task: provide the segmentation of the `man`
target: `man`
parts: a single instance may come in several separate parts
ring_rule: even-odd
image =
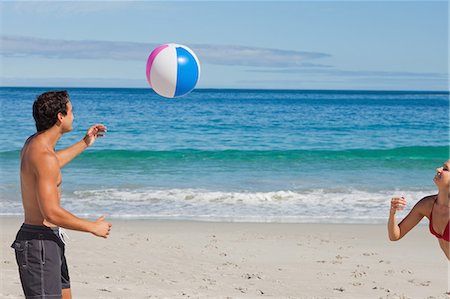
[[[60,185],[62,181],[60,169],[95,142],[97,137],[102,137],[106,131],[106,126],[99,124],[91,126],[82,140],[61,151],[55,151],[55,145],[63,134],[71,131],[73,119],[72,105],[67,91],[51,91],[38,96],[33,105],[33,116],[36,123],[37,133],[28,138],[23,147],[20,156],[21,164],[20,174],[22,199],[24,210],[24,223],[20,229],[12,246],[15,250],[16,258],[23,290],[27,298],[71,298],[70,282],[66,260],[64,254],[65,246],[64,239],[61,233],[61,228],[65,228],[79,231],[88,232],[100,237],[107,238],[110,232],[111,224],[104,221],[103,215],[94,222],[80,219],[64,209],[60,205]]]

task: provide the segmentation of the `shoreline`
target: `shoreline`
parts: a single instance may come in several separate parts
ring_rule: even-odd
[[[159,217],[143,216],[118,216],[104,215],[109,222],[143,222],[166,223],[191,223],[206,224],[211,223],[226,224],[259,225],[290,225],[339,226],[387,226],[387,217],[382,219],[380,218],[363,221],[365,219],[352,219],[351,221],[343,222],[338,222],[343,220],[339,218],[338,221],[332,222],[331,221],[327,222],[323,221],[325,218],[318,218],[303,222],[296,218],[291,221],[287,221],[284,217],[280,222],[278,217],[270,220],[265,219],[264,221],[257,220],[251,221],[248,217],[240,219],[236,218],[231,219],[227,217],[221,218],[208,218],[210,217],[200,218],[195,216],[182,218],[176,216],[172,218],[164,216]],[[21,222],[22,216],[14,215],[0,215],[0,224],[2,219]],[[425,216],[417,225],[416,227],[426,227],[428,232],[428,220]],[[91,221],[95,220],[99,216],[91,217],[91,215],[84,215],[76,214],[76,216],[83,219],[87,219]],[[399,221],[407,214],[398,216]]]
[[[373,218],[369,219],[361,218],[352,218],[346,222],[342,222],[343,218],[329,217],[331,216],[323,217],[293,217],[290,219],[287,217],[254,217],[255,220],[251,220],[251,217],[232,218],[228,217],[224,217],[220,218],[212,216],[199,217],[199,216],[186,217],[172,216],[152,216],[144,215],[140,216],[132,215],[122,215],[124,216],[108,215],[103,215],[112,221],[139,221],[162,222],[173,222],[177,223],[181,222],[204,223],[211,223],[260,224],[286,224],[299,225],[303,224],[308,225],[387,225],[387,217],[383,218]],[[89,214],[75,214],[78,218],[94,220],[98,216],[93,216]],[[22,215],[0,215],[0,219],[4,218],[14,220],[22,218]],[[419,226],[425,226],[429,224],[423,220],[417,224]],[[326,219],[334,219],[338,219],[334,221],[323,221]],[[307,220],[301,221],[304,219],[309,219]],[[404,215],[398,217],[404,217]]]
[[[86,233],[68,231],[70,238],[66,247],[73,298],[227,298],[262,298],[266,297],[277,298],[448,298],[448,262],[435,239],[428,231],[427,226],[418,226],[400,241],[390,242],[387,237],[386,225],[376,224],[316,224],[294,223],[261,223],[110,219],[113,224],[110,238],[105,240]],[[1,279],[0,298],[22,298],[18,273],[11,244],[22,221],[22,217],[1,216]]]

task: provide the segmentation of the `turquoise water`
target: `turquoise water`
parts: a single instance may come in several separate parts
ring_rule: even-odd
[[[168,100],[157,96],[150,89],[69,89],[75,113],[74,131],[63,136],[57,150],[81,139],[89,125],[103,122],[108,128],[108,134],[63,169],[62,205],[77,215],[92,216],[103,214],[118,217],[244,221],[311,222],[385,222],[389,199],[392,195],[406,195],[411,205],[423,196],[436,191],[432,181],[436,168],[449,158],[449,93],[443,92],[292,91],[242,90],[196,90],[184,98]],[[48,89],[26,88],[1,88],[0,153],[1,172],[0,185],[0,214],[21,214],[21,209],[18,174],[20,149],[25,139],[35,131],[31,107],[36,96]]]

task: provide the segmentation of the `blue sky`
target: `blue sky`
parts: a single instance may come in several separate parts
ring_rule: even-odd
[[[195,51],[201,62],[202,72],[197,88],[251,88],[306,89],[408,90],[448,90],[448,1],[433,2],[429,1],[414,2],[400,1],[316,1],[312,2],[300,1],[276,2],[258,1],[238,2],[203,1],[195,2],[140,2],[122,1],[106,2],[2,1],[1,6],[1,86],[104,87],[148,87],[145,75],[146,60],[152,49],[159,44],[172,42],[187,45]]]

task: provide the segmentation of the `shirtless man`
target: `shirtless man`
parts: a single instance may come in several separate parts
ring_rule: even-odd
[[[70,283],[66,259],[64,255],[65,245],[60,228],[64,228],[91,233],[99,237],[107,238],[111,228],[111,223],[105,222],[103,216],[93,222],[78,218],[60,206],[60,186],[62,181],[60,169],[95,142],[96,138],[102,136],[106,130],[105,126],[99,124],[91,126],[82,140],[62,151],[55,151],[55,145],[63,134],[72,130],[73,115],[71,103],[67,91],[52,91],[40,95],[33,104],[33,116],[36,123],[37,133],[28,138],[23,147],[20,155],[21,163],[20,175],[22,199],[24,210],[24,222],[20,229],[12,246],[14,248],[23,290],[27,298],[71,298]]]

